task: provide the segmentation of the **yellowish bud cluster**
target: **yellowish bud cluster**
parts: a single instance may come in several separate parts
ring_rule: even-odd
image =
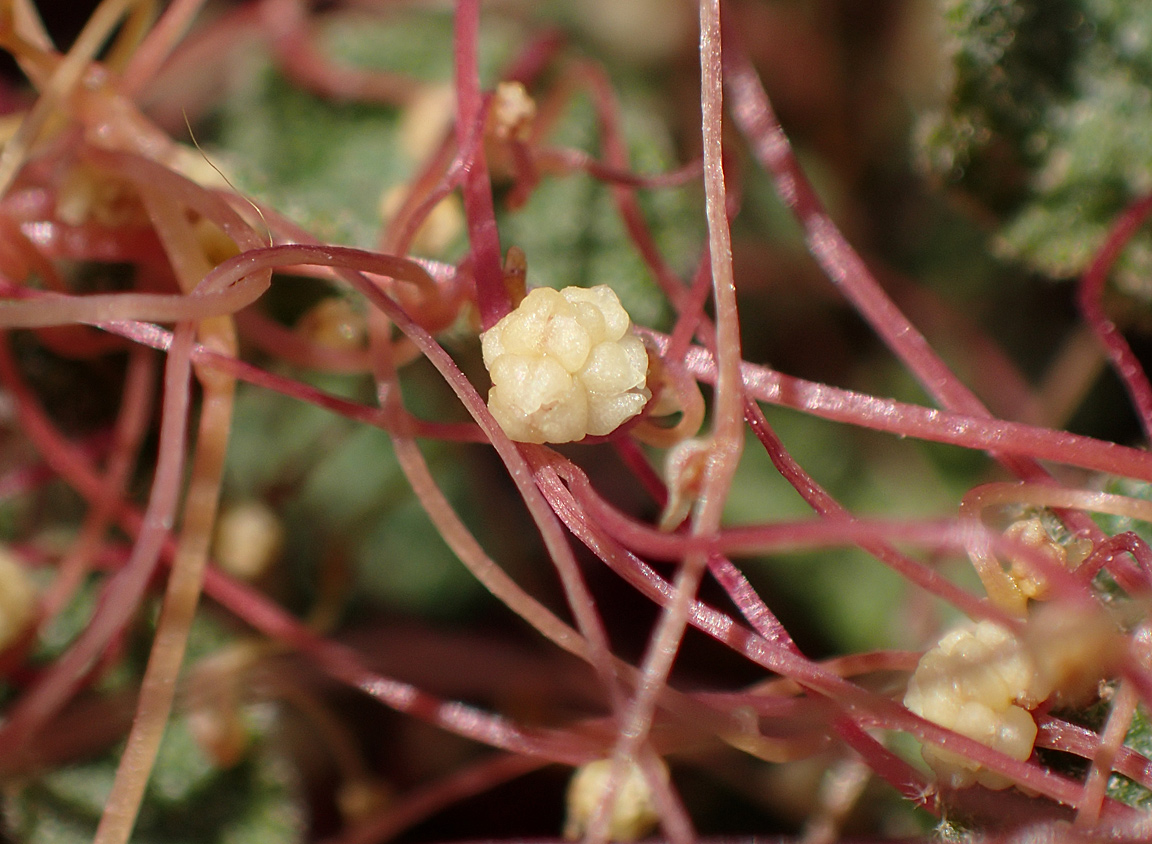
[[[24,567],[13,554],[4,547],[0,545],[0,652],[14,644],[35,618],[37,603],[36,590]]]
[[[1004,536],[1024,545],[1047,559],[1053,568],[1071,569],[1084,560],[1086,554],[1077,543],[1071,546],[1071,557],[1068,548],[1055,541],[1046,531],[1040,518],[1034,517],[1014,522],[1005,531]],[[1026,560],[1010,558],[1009,575],[1023,596],[1035,600],[1048,600],[1050,587],[1043,572]]]
[[[651,788],[638,766],[628,762],[613,794],[607,829],[609,840],[617,842],[631,842],[643,837],[654,829],[659,819]],[[613,763],[611,759],[601,759],[578,767],[569,785],[567,797],[567,814],[564,833],[566,839],[577,840],[585,835],[606,795],[610,782]]]
[[[646,386],[648,356],[642,341],[632,331],[630,318],[609,286],[602,285],[591,288],[568,287],[561,291],[545,288],[533,289],[514,311],[482,335],[483,358],[492,382],[487,406],[508,436],[517,442],[562,443],[608,434],[642,411],[651,395]]]
[[[1030,756],[1038,729],[1029,711],[1052,692],[1050,681],[1041,674],[1028,650],[1009,630],[992,622],[982,621],[952,630],[921,658],[907,688],[904,705],[919,716],[982,743],[1022,762]],[[1012,782],[1001,774],[986,769],[977,762],[926,743],[922,756],[944,784],[955,789],[978,783],[992,789],[1006,789]]]
[[[283,546],[284,538],[284,528],[277,515],[264,503],[254,499],[235,503],[223,509],[218,519],[213,548],[214,557],[222,569],[232,576],[249,581],[257,579],[274,563]]]

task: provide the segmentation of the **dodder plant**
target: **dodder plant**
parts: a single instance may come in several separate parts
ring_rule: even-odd
[[[226,8],[194,26],[201,2],[104,0],[68,51],[60,52],[27,0],[11,0],[0,36],[36,94],[8,91],[10,121],[0,165],[0,379],[10,411],[2,477],[8,547],[0,558],[5,712],[0,724],[7,834],[17,840],[385,840],[452,811],[481,823],[478,805],[512,818],[442,835],[561,834],[593,842],[659,833],[680,844],[757,821],[810,842],[850,835],[927,835],[940,817],[949,834],[1044,840],[1146,840],[1150,831],[1140,809],[1151,788],[1143,707],[1152,701],[1146,601],[1150,549],[1135,524],[1151,517],[1152,457],[1145,450],[1063,431],[1051,421],[1062,414],[1049,388],[1034,392],[982,338],[975,376],[1026,422],[993,416],[904,315],[828,214],[795,158],[747,51],[759,10],[699,6],[699,159],[654,176],[631,169],[627,132],[607,70],[529,8],[487,8],[460,0],[450,12],[337,3],[320,15],[296,0],[272,0]],[[741,351],[757,318],[740,322],[745,270],[733,266],[731,228],[760,197],[748,174],[762,168],[821,270],[923,389],[935,407],[855,392],[783,373]],[[838,440],[851,450],[856,428],[989,456],[940,485],[947,508],[928,518],[847,509],[786,446],[764,409],[783,406],[842,425]],[[284,187],[277,159],[315,155],[316,170],[339,175],[331,150],[298,147],[236,91],[215,115],[221,148],[207,155],[173,139],[211,111],[204,90],[224,56],[271,57],[275,70],[244,66],[278,92],[280,129],[336,116],[397,158],[403,137],[415,162],[376,232],[338,210],[372,174]],[[379,622],[411,559],[433,566],[440,544],[546,645],[541,661],[482,633],[431,635],[432,612],[399,632]],[[1110,267],[1152,204],[1136,203],[1100,249],[1079,288],[1084,325],[1096,334],[1151,432],[1152,386],[1100,302]],[[363,68],[329,53],[341,32],[402,32],[393,49],[442,56],[452,82]],[[480,602],[417,572],[408,611],[450,600]],[[540,202],[566,186],[589,186],[575,238],[571,220]],[[812,512],[781,517],[763,457]],[[627,245],[611,261],[570,253],[602,246],[592,234],[605,218]],[[116,385],[91,418],[76,399],[94,372]],[[853,591],[895,612],[888,629],[864,627]],[[651,8],[638,39],[670,24],[674,51],[680,5]],[[798,576],[771,579],[792,553],[828,548]],[[562,824],[559,792],[546,770],[575,769]],[[836,338],[817,317],[802,342],[814,352]],[[561,145],[572,126],[595,129],[585,148]],[[527,293],[583,273],[583,290]],[[815,645],[799,646],[779,616],[795,619]],[[330,216],[309,216],[306,196],[323,194]],[[903,491],[932,482],[932,471],[905,473]],[[1066,373],[1094,353],[1081,349],[1059,364]],[[712,654],[678,675],[689,650]],[[725,648],[742,663],[708,669]]]

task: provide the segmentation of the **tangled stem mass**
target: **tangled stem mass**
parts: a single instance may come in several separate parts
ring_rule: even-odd
[[[205,16],[198,1],[102,0],[68,49],[57,46],[30,0],[11,0],[0,15],[0,40],[26,79],[2,84],[6,139],[0,159],[0,456],[0,626],[5,840],[44,840],[56,775],[103,764],[106,787],[80,835],[115,844],[162,828],[171,753],[199,754],[206,778],[235,776],[241,803],[274,780],[283,840],[385,841],[427,822],[422,837],[571,836],[595,843],[660,833],[678,844],[714,835],[765,831],[825,843],[850,828],[869,835],[931,835],[939,817],[961,817],[976,832],[1141,839],[1152,765],[1126,737],[1144,731],[1152,694],[1152,628],[1148,621],[1152,461],[1145,447],[1063,430],[1054,410],[1076,399],[1042,395],[977,328],[967,349],[1007,376],[966,385],[888,292],[883,255],[863,259],[808,181],[760,78],[769,63],[748,33],[807,32],[782,4],[681,4],[582,3],[566,33],[540,13],[458,0],[450,12],[370,1],[247,0]],[[244,167],[240,150],[195,151],[174,139],[213,116],[228,75],[265,75],[307,107],[381,120],[379,149],[409,156],[404,184],[381,197],[368,248],[346,244],[258,173],[244,195],[207,158]],[[845,350],[836,322],[805,303],[804,378],[777,370],[760,356],[800,297],[751,267],[763,255],[790,268],[788,284],[817,287],[816,267],[880,342],[859,368],[827,361]],[[1120,218],[1079,288],[1083,322],[1116,368],[1144,432],[1152,431],[1152,390],[1137,357],[1101,304],[1109,268],[1152,207],[1145,198]],[[450,27],[452,73],[443,80],[355,63],[336,48],[349,26],[382,34],[428,23]],[[661,138],[684,151],[660,173],[637,173],[630,162],[630,82],[647,62],[646,96],[663,99]],[[464,594],[458,563],[486,592],[443,629],[452,601],[399,606],[406,558],[427,559],[426,546],[453,558],[439,591]],[[759,207],[755,168],[767,175],[814,263],[789,253]],[[515,787],[525,825],[485,826],[467,798],[503,799]],[[899,365],[932,404],[888,397],[874,371]],[[565,219],[537,207],[573,185],[597,198]],[[683,130],[683,103],[652,82],[665,71],[700,95]],[[1058,371],[1094,372],[1095,353],[1072,341]],[[980,467],[956,469],[923,441],[965,450]],[[692,221],[669,235],[660,202],[681,202]],[[566,821],[551,771],[574,768]],[[578,266],[581,284],[569,287],[535,268]],[[563,146],[582,110],[593,143]],[[896,475],[901,481],[861,503],[858,488]],[[363,524],[391,518],[370,554]],[[882,601],[883,624],[862,621],[864,599]],[[83,384],[98,372],[111,386],[89,402]],[[979,395],[1028,411],[999,419]],[[344,471],[321,504],[309,489]],[[798,576],[789,557],[820,551]],[[956,316],[926,293],[935,318]],[[488,36],[510,43],[496,62]],[[619,250],[589,257],[611,235]],[[370,461],[349,447],[375,442]],[[461,811],[460,828],[434,824]]]

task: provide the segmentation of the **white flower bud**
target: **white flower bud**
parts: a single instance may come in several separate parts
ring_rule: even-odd
[[[635,841],[650,832],[658,824],[659,816],[648,781],[635,763],[627,763],[612,798],[607,830],[610,841],[621,842]],[[567,796],[567,813],[564,835],[569,840],[579,839],[585,835],[605,796],[605,790],[609,785],[613,764],[612,759],[602,759],[583,765],[577,769],[569,785]]]
[[[515,310],[482,335],[482,353],[492,381],[488,404],[490,410],[509,438],[519,442],[560,443],[606,435],[642,411],[651,395],[646,385],[648,360],[642,340],[632,332],[630,319],[611,287],[602,285],[588,289],[571,287],[558,291],[548,288],[533,289]]]
[[[0,545],[0,650],[4,650],[14,644],[20,636],[34,619],[36,614],[37,598],[36,590],[24,567],[10,551]]]
[[[214,541],[213,554],[220,567],[230,575],[248,581],[254,580],[264,573],[275,560],[283,547],[284,529],[277,515],[263,502],[256,500],[247,500],[224,508],[218,519]]]

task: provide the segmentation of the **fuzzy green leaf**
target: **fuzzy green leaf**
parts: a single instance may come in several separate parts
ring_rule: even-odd
[[[1055,278],[1071,278],[1083,271],[1115,219],[1130,202],[1152,189],[1152,163],[1146,154],[1152,142],[1152,98],[1146,82],[1152,69],[1152,6],[1139,0],[942,0],[953,76],[946,105],[922,118],[919,129],[922,158],[930,170],[978,198],[1005,222],[995,238],[999,253]],[[1118,286],[1146,301],[1151,300],[1152,238],[1143,233],[1119,260],[1116,276]]]
[[[214,143],[241,188],[262,199],[321,239],[365,247],[374,245],[381,222],[380,201],[387,190],[406,181],[420,163],[406,155],[398,138],[402,117],[401,109],[389,106],[338,102],[309,93],[288,81],[265,60],[255,56],[216,114]],[[335,64],[407,75],[417,82],[446,83],[451,79],[452,51],[428,46],[452,44],[452,15],[397,15],[386,24],[369,25],[339,17],[322,32],[321,48]],[[485,26],[481,40],[481,75],[489,79],[508,60],[517,39],[508,27]]]
[[[298,790],[282,761],[263,751],[256,751],[231,769],[219,769],[205,756],[192,737],[185,720],[176,718],[168,726],[132,840],[138,844],[287,844],[302,840],[304,826]],[[95,761],[58,769],[10,792],[4,802],[6,829],[23,844],[78,844],[91,841],[113,782],[119,755],[115,752]]]
[[[1109,781],[1107,792],[1109,797],[1139,809],[1146,810],[1152,807],[1152,791],[1141,785],[1118,774],[1113,774]],[[1125,746],[1147,757],[1152,758],[1152,724],[1149,720],[1147,711],[1142,706],[1137,709],[1124,742]]]

